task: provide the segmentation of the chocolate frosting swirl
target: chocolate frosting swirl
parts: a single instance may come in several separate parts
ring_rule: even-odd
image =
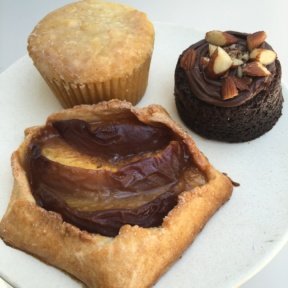
[[[224,100],[221,95],[222,79],[210,79],[204,71],[204,67],[201,64],[201,58],[209,56],[209,45],[204,39],[187,48],[180,57],[180,61],[188,53],[193,53],[193,65],[189,64],[189,69],[186,64],[182,67],[185,71],[188,79],[190,88],[194,96],[203,101],[209,104],[222,107],[235,107],[241,105],[251,99],[260,92],[266,89],[271,83],[275,75],[276,69],[275,62],[274,62],[266,67],[271,73],[271,75],[267,77],[253,77],[252,82],[249,86],[249,90],[239,91],[238,95],[232,99]],[[239,39],[236,47],[243,51],[248,51],[246,40],[248,34],[232,31],[226,31]],[[271,46],[265,42],[258,48],[261,48],[273,50]],[[237,69],[230,69],[229,75],[236,75]],[[182,62],[179,61],[178,65]],[[192,51],[196,51],[196,54]]]

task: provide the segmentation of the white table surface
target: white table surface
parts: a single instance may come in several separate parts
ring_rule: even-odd
[[[254,32],[260,30],[265,30],[268,35],[268,40],[278,54],[279,59],[282,63],[283,75],[283,82],[288,83],[288,41],[287,32],[288,22],[287,11],[288,5],[286,0],[268,0],[256,1],[246,0],[238,1],[228,0],[216,1],[208,0],[204,1],[182,0],[173,1],[163,0],[119,0],[118,2],[126,3],[146,12],[152,21],[157,21],[173,23],[184,26],[192,27],[198,30],[207,31],[215,29],[224,30],[233,30],[247,32]],[[64,0],[0,0],[0,72],[4,71],[8,67],[19,58],[23,56],[26,52],[26,42],[29,34],[37,22],[49,12],[72,1]],[[268,288],[273,287],[280,288],[284,288],[288,287],[288,275],[287,271],[288,263],[288,243],[283,250],[261,271],[240,288]]]

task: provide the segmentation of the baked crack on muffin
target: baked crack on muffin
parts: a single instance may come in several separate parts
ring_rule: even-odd
[[[9,205],[0,225],[0,237],[9,245],[27,252],[50,264],[68,272],[91,288],[144,288],[151,287],[159,278],[184,252],[214,213],[230,198],[232,191],[232,184],[228,177],[216,170],[199,150],[189,135],[173,121],[161,106],[153,105],[143,108],[134,108],[130,103],[117,100],[113,100],[95,105],[84,105],[61,111],[50,116],[44,126],[39,126],[28,129],[24,141],[12,157],[12,165],[15,182]]]
[[[214,30],[206,33],[205,39],[193,44],[181,54],[178,60],[175,72],[175,100],[178,112],[181,118],[187,126],[197,133],[207,138],[228,142],[242,142],[254,139],[262,135],[271,129],[282,114],[283,98],[281,84],[281,66],[276,54],[266,41],[266,33],[262,31],[251,34],[230,31],[226,32]]]

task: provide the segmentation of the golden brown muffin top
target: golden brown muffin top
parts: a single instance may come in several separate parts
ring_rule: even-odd
[[[29,37],[28,42],[28,50],[30,55],[38,69],[47,77],[51,79],[62,79],[69,82],[80,83],[87,83],[97,81],[104,81],[111,78],[125,77],[125,75],[129,75],[142,64],[152,52],[154,39],[154,31],[153,26],[145,14],[130,7],[120,4],[111,3],[100,0],[84,0],[82,1],[70,4],[52,12],[39,22]]]

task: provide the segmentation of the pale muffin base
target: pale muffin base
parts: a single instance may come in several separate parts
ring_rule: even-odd
[[[147,88],[150,64],[152,54],[142,64],[129,75],[118,78],[112,78],[106,81],[89,83],[73,83],[58,79],[50,79],[38,69],[38,70],[56,97],[64,108],[70,108],[77,105],[86,104],[95,104],[102,101],[107,101],[113,99],[125,100],[130,102],[134,105],[140,101],[144,94]]]

